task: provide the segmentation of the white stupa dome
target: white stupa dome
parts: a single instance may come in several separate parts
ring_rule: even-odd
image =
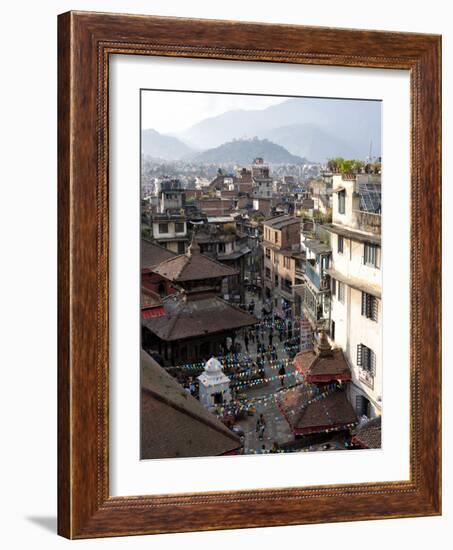
[[[205,372],[214,373],[222,372],[222,368],[221,364],[215,357],[211,357],[206,363],[205,368]]]
[[[203,385],[208,386],[212,386],[222,384],[229,384],[229,379],[223,372],[221,363],[214,357],[211,357],[206,363],[203,373],[197,378]]]

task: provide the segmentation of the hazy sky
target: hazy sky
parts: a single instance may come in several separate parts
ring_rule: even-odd
[[[206,118],[216,116],[228,111],[241,109],[254,110],[260,110],[285,101],[286,97],[273,97],[208,93],[182,92],[142,91],[142,129],[152,128],[163,134],[178,133]]]

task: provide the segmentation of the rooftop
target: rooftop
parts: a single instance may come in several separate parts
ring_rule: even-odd
[[[328,231],[337,234],[346,238],[360,242],[365,242],[373,244],[379,244],[380,246],[381,240],[380,235],[374,234],[367,234],[363,233],[346,228],[336,224],[326,224],[322,226]]]
[[[357,417],[353,408],[343,391],[339,390],[333,392],[323,397],[315,398],[307,402],[304,398],[305,385],[301,385],[296,390],[287,392],[283,396],[278,403],[294,433],[299,435],[317,433],[328,430],[339,430],[357,423]]]
[[[336,380],[346,381],[351,379],[351,372],[348,364],[341,349],[331,349],[324,334],[321,338],[321,342],[318,343],[316,352],[312,350],[300,352],[294,357],[294,367],[304,376],[307,383],[319,383],[330,382]]]
[[[219,242],[234,242],[237,238],[236,232],[230,232],[223,229],[220,229],[216,231],[212,230],[203,230],[198,231],[196,237],[196,241],[201,244]]]
[[[153,458],[209,456],[216,456],[229,453],[241,447],[240,439],[221,423],[218,418],[207,410],[155,361],[146,352],[141,351],[141,386],[142,390],[141,407],[141,459]]]
[[[358,426],[353,433],[353,442],[365,448],[372,449],[381,448],[381,415],[374,418],[363,424]]]
[[[163,303],[165,312],[165,316],[142,320],[142,324],[160,339],[166,341],[171,341],[198,337],[241,328],[254,325],[259,322],[257,318],[238,307],[231,304],[216,296],[205,296],[195,300],[186,300],[181,296],[170,296],[164,299]]]
[[[235,219],[231,216],[208,216],[207,219],[207,223],[233,223]]]
[[[207,279],[218,279],[238,275],[237,271],[200,253],[199,245],[193,241],[186,254],[174,256],[164,261],[153,268],[154,272],[171,281],[176,282],[184,282]]]
[[[315,254],[324,254],[328,253],[332,251],[330,244],[327,244],[317,239],[313,240],[309,239],[306,239],[303,243],[309,250]]]
[[[141,269],[149,269],[154,266],[170,258],[176,257],[174,253],[159,245],[148,240],[142,239],[141,242]]]
[[[280,230],[287,226],[297,223],[298,225],[300,222],[299,218],[293,216],[287,215],[283,215],[268,219],[263,221],[263,225],[265,225],[274,229]]]
[[[224,261],[229,260],[234,260],[239,258],[250,253],[251,253],[251,249],[249,247],[245,246],[244,247],[236,249],[229,253],[219,253],[217,254],[217,258]]]

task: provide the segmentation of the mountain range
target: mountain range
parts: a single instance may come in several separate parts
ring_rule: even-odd
[[[168,160],[178,160],[189,156],[195,152],[195,150],[176,137],[162,134],[153,129],[147,129],[142,131],[142,144],[141,142],[142,153],[157,159]]]
[[[206,118],[177,135],[165,136],[154,131],[144,130],[143,135],[151,132],[146,139],[142,138],[142,151],[150,156],[171,159],[187,159],[200,157],[196,150],[205,152],[238,139],[242,140],[256,137],[260,140],[266,139],[286,149],[288,153],[315,162],[324,162],[329,158],[340,156],[347,158],[364,159],[371,151],[374,156],[381,156],[381,101],[333,99],[327,100],[320,98],[292,98],[278,104],[259,110],[233,110],[214,117]]]
[[[290,153],[285,148],[266,139],[261,140],[257,138],[252,139],[241,139],[231,141],[193,156],[191,158],[194,162],[207,163],[228,163],[244,165],[250,164],[253,159],[259,157],[264,158],[267,162],[277,164],[303,164],[307,160]]]

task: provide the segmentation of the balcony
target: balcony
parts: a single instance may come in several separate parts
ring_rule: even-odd
[[[280,287],[280,295],[287,300],[292,302],[294,299],[292,288],[284,287]]]
[[[330,300],[327,295],[316,293],[307,286],[305,286],[304,293],[302,308],[306,316],[314,328],[325,326],[330,317]]]
[[[360,230],[365,232],[374,234],[379,235],[381,234],[381,214],[356,210],[355,209],[354,213],[356,217],[356,228]]]
[[[305,275],[308,280],[320,291],[325,291],[329,289],[328,276],[324,275],[325,276],[320,276],[311,263],[307,261],[305,265]]]
[[[305,272],[305,260],[296,259],[295,268],[295,272],[296,276],[303,279],[303,276]]]

